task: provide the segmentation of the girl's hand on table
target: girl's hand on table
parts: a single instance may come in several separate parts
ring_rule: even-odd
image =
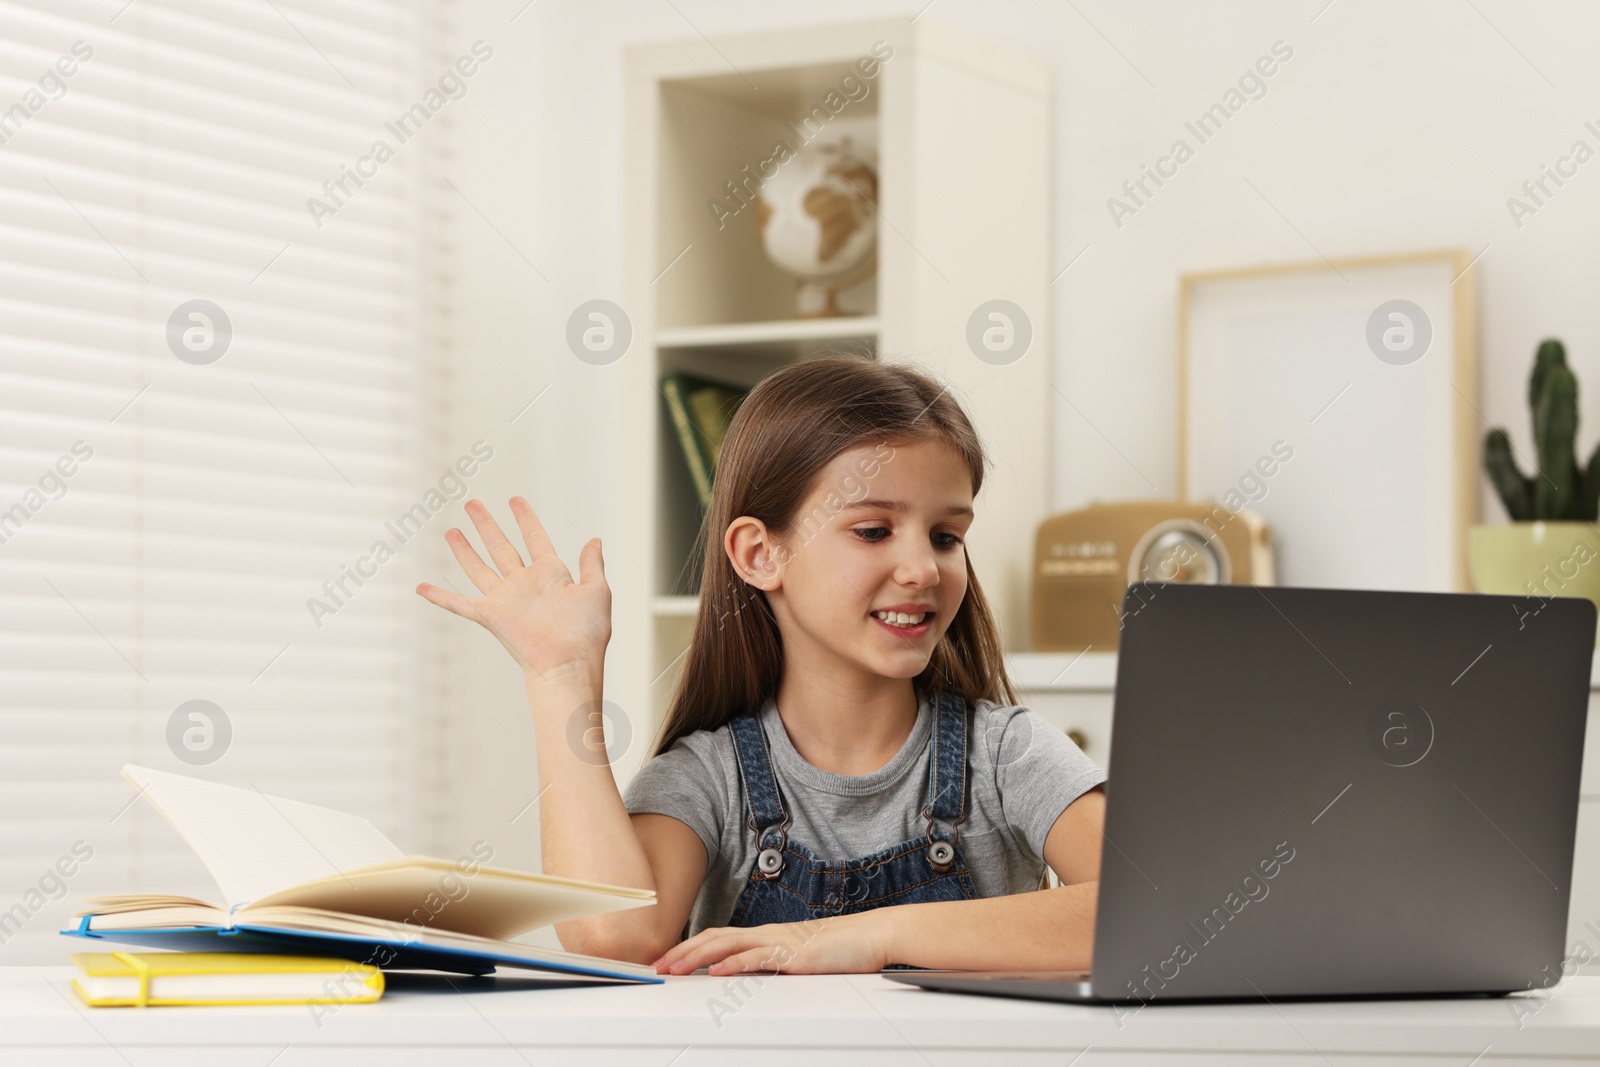
[[[890,961],[887,914],[892,908],[881,909],[800,922],[744,927],[709,927],[675,946],[653,964],[658,973],[684,975],[706,965],[713,976],[741,973],[856,973],[881,971]]]
[[[524,670],[551,680],[573,674],[600,685],[605,649],[611,635],[611,594],[605,579],[599,538],[585,542],[579,557],[580,581],[574,582],[527,500],[516,496],[509,502],[530,555],[527,564],[480,501],[470,499],[465,506],[495,566],[485,563],[459,529],[449,528],[444,537],[457,560],[482,597],[472,597],[423,582],[415,591],[434,604],[479,624],[491,631]]]

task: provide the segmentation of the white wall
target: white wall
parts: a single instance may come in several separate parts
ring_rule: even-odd
[[[1058,73],[1054,241],[1058,268],[1090,246],[1055,286],[1055,381],[1073,403],[1056,402],[1054,507],[1176,493],[1176,279],[1190,270],[1453,247],[1487,251],[1478,262],[1481,410],[1529,450],[1526,371],[1540,337],[1562,336],[1583,388],[1580,448],[1593,444],[1600,420],[1600,159],[1591,161],[1519,229],[1504,202],[1581,137],[1600,148],[1582,122],[1600,119],[1600,76],[1586,51],[1600,31],[1600,12],[1581,3],[1336,0],[1130,3],[934,0],[923,15],[1049,58]],[[628,43],[916,13],[924,1],[813,0],[801,8],[715,0],[537,0],[461,0],[440,66],[481,37],[497,51],[450,110],[447,174],[478,210],[453,199],[451,448],[485,436],[503,450],[474,489],[499,507],[515,491],[533,499],[570,567],[583,540],[636,517],[602,513],[587,490],[640,448],[607,410],[608,371],[580,363],[564,348],[564,322],[582,300],[620,297],[622,48]],[[508,822],[535,792],[532,735],[516,672],[493,639],[464,624],[455,629],[451,745],[453,832],[442,848],[487,836],[504,863],[536,865],[536,810]],[[1105,204],[1280,38],[1295,52],[1252,100],[1119,230]],[[1482,516],[1498,522],[1504,515],[1484,482]],[[512,426],[506,421],[548,381],[552,388]]]

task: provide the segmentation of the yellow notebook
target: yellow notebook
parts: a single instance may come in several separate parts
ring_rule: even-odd
[[[242,953],[167,952],[139,953],[73,953],[70,958],[81,974],[71,982],[76,993],[90,1006],[337,1004],[372,1002],[382,997],[385,977],[377,967],[348,960],[297,956]]]

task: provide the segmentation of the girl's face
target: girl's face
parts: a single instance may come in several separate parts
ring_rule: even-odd
[[[939,440],[899,444],[875,443],[841,453],[822,471],[796,517],[787,540],[775,543],[759,521],[744,516],[729,527],[727,545],[736,565],[766,591],[783,637],[786,665],[885,678],[913,678],[924,669],[965,596],[968,576],[963,540],[974,517],[970,471],[953,447]]]

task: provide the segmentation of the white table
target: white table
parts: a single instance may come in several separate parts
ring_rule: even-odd
[[[671,978],[661,985],[558,986],[522,973],[474,980],[433,975],[394,975],[381,1002],[343,1007],[315,1022],[308,1007],[89,1009],[70,992],[68,967],[0,967],[0,1063],[156,1067],[228,1064],[281,1067],[366,1063],[444,1067],[458,1063],[508,1065],[595,1064],[661,1067],[701,1064],[806,1065],[867,1062],[892,1067],[967,1064],[1235,1064],[1411,1064],[1593,1063],[1600,1059],[1600,977],[1572,977],[1541,996],[1442,1000],[1150,1006],[1120,1021],[1110,1008],[926,992],[873,975],[783,975],[747,980],[742,998],[730,994],[729,979],[698,974]],[[714,1020],[714,998],[733,1010]],[[1511,1002],[1522,1001],[1521,1027]]]

